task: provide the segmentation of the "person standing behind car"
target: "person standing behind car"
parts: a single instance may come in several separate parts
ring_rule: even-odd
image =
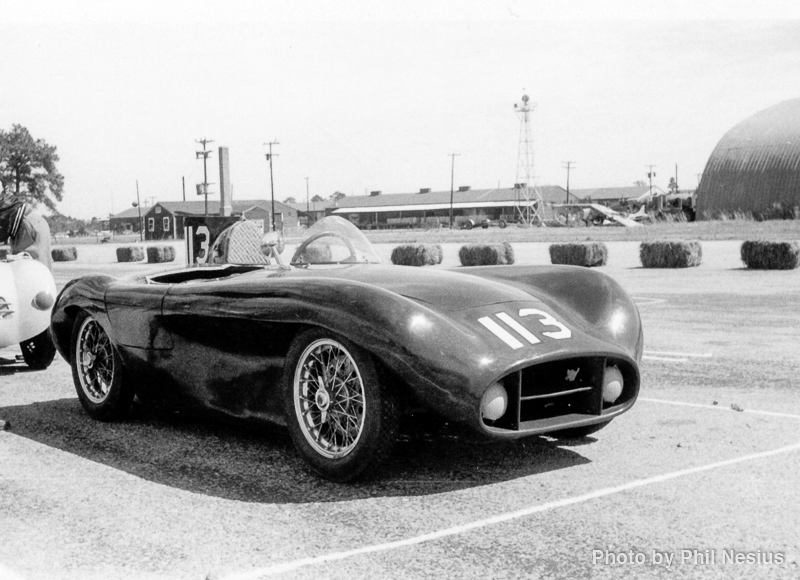
[[[49,227],[43,216],[26,202],[11,194],[0,193],[0,243],[9,240],[11,253],[16,254],[26,252],[33,258],[44,264],[52,271],[52,263],[50,233]]]

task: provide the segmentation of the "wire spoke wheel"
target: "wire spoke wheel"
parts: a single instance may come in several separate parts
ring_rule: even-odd
[[[115,367],[111,344],[107,335],[98,322],[91,318],[87,318],[83,323],[78,333],[76,359],[80,384],[89,399],[95,403],[101,403],[108,397],[114,377]]]
[[[131,381],[124,380],[124,370],[122,360],[109,335],[99,321],[86,312],[81,312],[74,322],[69,359],[72,367],[73,380],[80,402],[86,412],[95,419],[106,421],[122,418],[130,408],[135,393]]]
[[[355,449],[363,432],[367,408],[364,381],[354,358],[342,344],[330,339],[319,339],[308,345],[301,355],[295,370],[293,385],[293,399],[298,422],[303,435],[314,451],[326,458],[335,459],[345,457]]]
[[[346,337],[322,328],[307,328],[297,333],[287,353],[283,380],[284,416],[295,447],[306,464],[318,474],[332,481],[346,482],[374,471],[388,456],[395,441],[402,408],[398,394],[384,382],[376,367],[376,361],[369,352]]]

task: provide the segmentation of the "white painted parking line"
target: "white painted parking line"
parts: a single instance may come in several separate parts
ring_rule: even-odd
[[[254,570],[222,576],[220,580],[254,580],[328,562],[338,561],[362,555],[399,549],[469,532],[478,529],[514,520],[550,510],[573,505],[647,486],[732,465],[792,452],[800,451],[800,442],[775,449],[681,470],[643,479],[635,480],[615,487],[605,488],[578,496],[529,507],[519,510],[405,539],[338,552],[281,563]]]
[[[674,401],[644,397],[640,397],[636,400],[641,401],[681,406],[701,408],[726,411],[735,411],[730,406],[720,405],[712,405]],[[800,420],[800,414],[794,414],[748,409],[743,409],[739,412],[769,416],[797,419]]]
[[[9,568],[0,563],[0,579],[5,580],[23,580],[23,577],[14,572]]]
[[[643,352],[647,355],[653,355],[670,356],[679,357],[702,358],[711,358],[713,353],[690,353],[676,352],[660,351],[644,350]]]
[[[655,360],[659,361],[678,362],[683,363],[688,362],[689,358],[683,358],[663,357],[647,355],[643,355],[642,358],[644,360]]]
[[[652,298],[646,297],[632,297],[636,304],[641,306],[642,305],[655,304],[659,303],[663,303],[666,301],[663,299]]]

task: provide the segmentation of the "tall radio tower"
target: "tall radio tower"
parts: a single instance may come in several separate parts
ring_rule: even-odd
[[[529,95],[523,95],[520,103],[514,104],[514,109],[520,119],[519,146],[517,169],[515,185],[516,195],[516,209],[519,220],[524,225],[544,225],[541,212],[543,204],[540,190],[534,182],[535,178],[533,172],[534,159],[533,142],[531,135],[530,113],[535,109],[535,104],[529,103]]]

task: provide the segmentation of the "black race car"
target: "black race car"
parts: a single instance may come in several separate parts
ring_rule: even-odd
[[[53,309],[51,331],[60,354],[71,363],[78,398],[89,415],[102,421],[122,417],[136,395],[142,402],[178,410],[201,410],[228,418],[286,424],[300,454],[317,473],[334,481],[347,481],[378,465],[390,452],[402,413],[423,409],[464,424],[489,437],[500,439],[542,434],[582,436],[597,430],[632,407],[639,390],[643,337],[639,313],[633,301],[614,279],[595,271],[571,266],[502,266],[443,269],[382,265],[364,235],[345,219],[329,216],[311,227],[287,266],[280,259],[280,240],[272,233],[263,238],[251,222],[240,222],[225,230],[208,250],[208,264],[153,275],[124,279],[94,275],[70,281],[62,290]]]

